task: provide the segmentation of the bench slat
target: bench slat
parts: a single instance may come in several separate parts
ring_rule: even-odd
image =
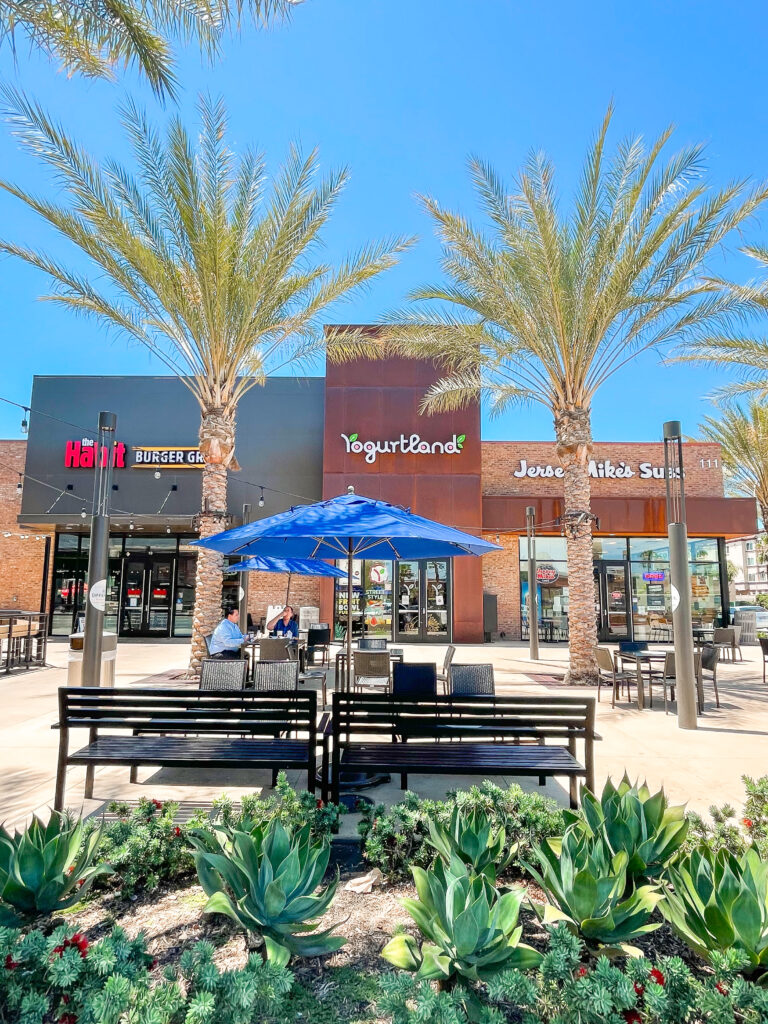
[[[308,742],[283,740],[259,741],[232,739],[186,740],[182,737],[145,737],[103,736],[69,756],[69,763],[77,765],[100,764],[137,765],[152,765],[174,767],[222,766],[244,768],[270,766],[272,762],[291,763],[298,767],[306,765],[308,754]]]

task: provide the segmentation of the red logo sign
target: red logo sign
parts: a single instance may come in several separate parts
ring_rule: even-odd
[[[543,584],[553,584],[559,579],[559,572],[553,565],[539,565],[536,570],[536,581]]]
[[[67,441],[65,452],[65,468],[78,469],[92,468],[98,464],[105,467],[108,456],[109,448],[87,440],[80,441]],[[114,468],[125,468],[126,445],[121,442],[117,442],[112,449],[112,464]]]

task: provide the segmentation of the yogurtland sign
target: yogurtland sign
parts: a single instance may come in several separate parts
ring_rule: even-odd
[[[588,475],[593,478],[606,479],[628,479],[636,477],[640,479],[665,479],[665,466],[656,466],[649,462],[640,462],[634,470],[630,464],[623,461],[614,464],[609,458],[601,461],[591,460],[588,465]],[[562,478],[564,474],[563,467],[550,464],[530,464],[523,458],[519,463],[519,467],[512,475],[517,478],[529,478],[546,477]]]
[[[382,441],[378,440],[369,440],[361,441],[357,432],[350,435],[342,433],[341,437],[346,445],[346,452],[354,454],[364,454],[365,461],[370,464],[375,462],[379,454],[392,454],[396,453],[425,455],[432,454],[457,455],[461,452],[466,438],[466,434],[454,435],[448,440],[429,442],[422,440],[419,434],[415,433],[407,436],[401,433],[399,439]]]

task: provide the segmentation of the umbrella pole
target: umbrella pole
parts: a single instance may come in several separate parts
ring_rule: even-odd
[[[285,604],[288,605],[289,601],[290,589],[292,572],[289,572],[288,575],[286,595]]]
[[[350,689],[352,670],[352,596],[353,588],[352,583],[353,561],[353,543],[351,538],[348,539],[348,570],[347,574],[348,578],[347,593],[348,608],[347,617],[347,661],[346,665],[347,681],[347,689],[348,693]]]

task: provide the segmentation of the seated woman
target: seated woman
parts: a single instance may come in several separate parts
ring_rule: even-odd
[[[276,636],[289,636],[293,638],[298,638],[298,623],[293,619],[294,611],[291,606],[286,605],[281,612],[267,623],[267,628],[270,632],[274,632]]]

